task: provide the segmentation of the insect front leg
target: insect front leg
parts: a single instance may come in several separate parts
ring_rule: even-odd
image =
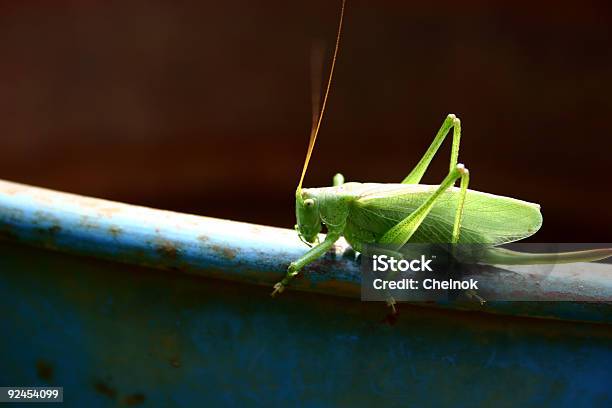
[[[453,137],[450,162],[449,171],[453,171],[457,164],[461,134],[461,124],[460,119],[453,114],[449,114],[442,125],[431,144],[421,159],[409,174],[402,182],[402,184],[419,184],[430,163],[446,137],[451,128],[453,128]]]
[[[274,296],[279,293],[282,293],[291,280],[296,276],[303,267],[314,261],[324,255],[333,245],[339,238],[341,234],[329,232],[324,241],[310,249],[307,253],[289,265],[286,275],[282,280],[274,285],[274,290],[270,296]]]

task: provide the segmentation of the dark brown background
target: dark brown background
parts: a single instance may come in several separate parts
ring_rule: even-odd
[[[239,220],[291,227],[294,222],[293,196],[306,148],[310,118],[309,56],[312,43],[325,39],[331,52],[340,1],[172,1],[118,1],[0,2],[0,178],[122,201]],[[472,171],[472,188],[542,203],[545,222],[537,241],[611,241],[612,222],[609,161],[611,143],[612,53],[610,45],[612,17],[607,1],[533,2],[437,1],[417,2],[349,0],[343,41],[329,108],[306,182],[308,186],[328,185],[334,172],[342,170],[350,181],[399,182],[423,153],[447,113],[454,112],[462,118],[464,134],[460,158]],[[424,181],[437,184],[445,174],[449,149],[447,145]]]

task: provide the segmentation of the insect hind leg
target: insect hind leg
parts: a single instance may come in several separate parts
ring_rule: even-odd
[[[469,178],[470,178],[468,169],[463,166],[463,170],[460,177],[460,185],[459,200],[456,211],[455,216],[451,241],[452,244],[457,244],[459,240],[461,224],[466,195],[467,195],[467,190],[469,183]]]
[[[453,129],[453,137],[449,170],[450,172],[457,166],[461,132],[461,124],[460,119],[453,114],[449,114],[446,118],[431,144],[423,156],[414,168],[402,182],[402,184],[419,184],[430,163],[448,134],[451,128]]]
[[[416,231],[433,208],[436,202],[448,188],[452,186],[459,179],[461,179],[461,187],[459,197],[459,201],[455,217],[451,242],[456,244],[459,240],[459,235],[463,213],[463,209],[469,180],[469,171],[461,164],[457,164],[433,193],[413,212],[385,233],[378,242],[380,244],[386,244],[398,249],[404,246]]]

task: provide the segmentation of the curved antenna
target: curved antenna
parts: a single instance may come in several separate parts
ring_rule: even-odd
[[[330,72],[320,112],[317,117],[313,117],[313,126],[311,130],[309,143],[307,152],[299,183],[296,192],[300,192],[305,175],[321,124],[327,101],[332,81],[332,79],[338,52],[342,29],[344,14],[346,0],[342,0],[340,16],[334,52],[331,65]]]
[[[310,81],[311,89],[311,123],[310,134],[311,138],[318,122],[320,113],[321,97],[322,74],[324,63],[324,45],[322,41],[320,41],[313,44],[311,51],[311,65],[310,69],[311,75]]]

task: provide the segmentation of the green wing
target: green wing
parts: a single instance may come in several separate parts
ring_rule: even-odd
[[[497,245],[522,239],[535,233],[543,223],[539,205],[511,198],[468,190],[465,203],[460,235],[459,243],[477,243]],[[347,224],[345,236],[349,242],[374,243],[388,230],[422,204],[437,186],[425,185],[376,184],[367,184],[361,194],[355,197]],[[443,194],[437,202],[430,213],[409,242],[450,243],[458,198],[459,188],[452,188]]]

